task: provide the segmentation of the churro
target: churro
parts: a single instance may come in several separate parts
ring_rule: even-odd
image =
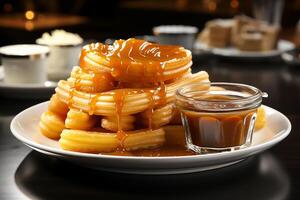
[[[48,110],[42,115],[40,124],[41,132],[49,138],[58,139],[61,147],[66,150],[91,153],[111,153],[117,151],[133,151],[144,149],[158,148],[165,144],[182,144],[182,141],[176,142],[177,138],[182,138],[182,130],[178,116],[178,111],[174,108],[175,93],[178,88],[188,84],[204,82],[209,82],[208,74],[204,71],[193,74],[191,73],[192,57],[190,51],[181,47],[155,44],[131,38],[127,40],[116,40],[113,45],[107,45],[100,43],[87,44],[83,49],[80,58],[80,65],[74,67],[68,79],[59,81],[55,94],[51,99]],[[166,127],[171,121],[179,125],[174,129]],[[173,135],[168,132],[167,138],[165,130],[176,130]],[[49,115],[54,117],[56,121],[49,121]],[[58,124],[57,129],[51,129],[54,123]],[[205,87],[200,89],[208,89],[209,83]]]

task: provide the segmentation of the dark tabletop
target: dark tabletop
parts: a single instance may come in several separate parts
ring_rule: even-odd
[[[273,107],[286,115],[292,123],[292,130],[290,135],[283,141],[269,150],[235,165],[221,169],[192,174],[165,176],[142,176],[111,173],[87,169],[73,165],[61,160],[47,156],[31,150],[13,137],[9,128],[12,118],[20,111],[43,100],[21,100],[1,98],[0,103],[0,200],[13,199],[122,199],[232,199],[300,199],[300,111],[300,67],[289,67],[279,59],[263,60],[236,60],[203,56],[194,56],[193,71],[205,70],[209,73],[211,81],[239,82],[253,85],[268,93],[270,98],[264,100],[264,104]]]

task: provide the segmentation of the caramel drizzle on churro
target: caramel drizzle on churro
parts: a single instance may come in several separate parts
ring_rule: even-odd
[[[90,114],[88,115],[93,115],[96,108],[96,104],[98,99],[101,95],[102,94],[98,94],[92,95],[92,93],[89,100],[89,104],[90,108],[88,113]]]
[[[116,110],[117,122],[118,127],[117,136],[118,138],[121,142],[121,147],[122,145],[123,147],[122,142],[126,136],[125,132],[122,129],[122,122],[121,124],[122,118],[122,111],[124,100],[125,91],[123,90],[115,90],[113,96],[115,103]]]
[[[155,90],[150,90],[148,91],[147,92],[147,96],[150,102],[149,108],[146,111],[146,115],[148,119],[148,127],[151,131],[152,130],[152,126],[154,107],[155,103],[153,98],[154,96]]]
[[[71,108],[74,102],[73,103],[73,98],[75,91],[79,89],[80,87],[80,78],[77,76],[80,74],[76,74],[75,79],[74,85],[72,86],[70,90],[68,102],[68,106]]]

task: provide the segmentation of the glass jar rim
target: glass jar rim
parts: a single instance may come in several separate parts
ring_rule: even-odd
[[[192,102],[199,105],[205,110],[209,110],[213,111],[218,110],[228,111],[233,110],[239,110],[249,108],[253,108],[257,107],[261,104],[264,93],[256,87],[244,84],[239,83],[217,82],[201,82],[203,83],[198,83],[194,84],[186,85],[180,88],[176,91],[176,100],[183,101],[187,103],[191,106],[188,102]],[[208,98],[203,99],[195,98],[191,96],[188,96],[187,93],[193,91],[191,88],[199,86],[203,86],[205,85],[209,85],[210,87],[206,89],[198,91],[204,93],[210,91],[223,91],[221,90],[210,90],[211,86],[216,87],[234,87],[246,90],[248,90],[248,92],[249,96],[240,96],[240,98],[236,99],[206,99]],[[225,105],[223,109],[222,106],[215,108],[208,108],[212,105],[216,105],[214,104],[221,104]],[[241,106],[237,107],[228,107],[227,109],[227,105],[233,104],[238,104]],[[191,107],[199,107],[195,105]],[[235,90],[230,90],[233,91]]]
[[[186,98],[192,99],[196,101],[202,101],[221,102],[226,102],[230,101],[231,102],[233,101],[250,100],[253,98],[262,96],[263,92],[257,88],[253,86],[248,85],[239,83],[219,82],[204,82],[202,83],[198,83],[194,84],[186,85],[178,89],[176,93],[180,96]],[[211,86],[220,86],[218,87],[225,86],[237,86],[241,88],[246,88],[250,89],[255,92],[254,94],[248,97],[242,97],[239,99],[229,99],[231,100],[225,99],[220,101],[220,100],[207,99],[203,100],[196,99],[192,97],[188,96],[187,96],[183,93],[184,91],[185,90],[193,86],[195,86],[206,85],[204,84],[208,84]],[[209,91],[207,90],[203,90],[203,92],[205,91]]]

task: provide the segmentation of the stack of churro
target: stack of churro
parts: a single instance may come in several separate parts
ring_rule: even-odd
[[[47,111],[42,114],[40,122],[41,133],[50,138],[59,140],[60,145],[64,150],[94,153],[114,152],[120,150],[132,151],[141,149],[156,148],[168,143],[167,139],[172,140],[172,135],[166,136],[166,125],[181,123],[178,116],[178,112],[174,105],[176,90],[183,85],[202,82],[208,82],[208,74],[203,71],[193,74],[191,73],[192,57],[190,51],[178,46],[169,46],[150,43],[142,40],[130,39],[126,40],[116,40],[111,46],[100,43],[93,43],[85,46],[82,50],[79,66],[74,67],[68,79],[59,81],[56,93],[51,98]]]

